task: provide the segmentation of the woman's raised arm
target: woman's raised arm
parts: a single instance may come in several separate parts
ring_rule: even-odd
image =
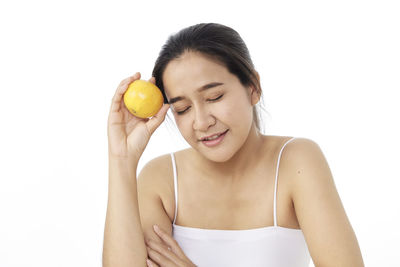
[[[140,78],[140,73],[136,73],[135,75],[122,81],[117,89],[112,101],[108,122],[109,174],[108,200],[104,234],[103,255],[103,267],[145,267],[147,257],[148,257],[140,220],[138,200],[136,174],[138,162],[151,136],[158,126],[163,122],[169,105],[164,105],[157,114],[150,119],[144,119],[138,118],[129,113],[122,100],[124,92],[126,91],[130,83]],[[150,81],[154,83],[154,77]]]

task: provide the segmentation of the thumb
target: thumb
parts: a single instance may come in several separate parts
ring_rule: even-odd
[[[170,104],[163,104],[163,105],[156,115],[155,115],[150,119],[146,122],[146,124],[150,133],[151,134],[155,133],[154,132],[164,120],[168,110],[170,106]]]
[[[151,77],[148,81],[154,84],[155,84],[156,81],[154,76],[152,77]]]

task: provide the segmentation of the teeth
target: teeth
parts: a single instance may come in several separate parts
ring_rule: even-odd
[[[217,139],[220,135],[215,135],[215,136],[208,138],[204,139],[208,141]]]

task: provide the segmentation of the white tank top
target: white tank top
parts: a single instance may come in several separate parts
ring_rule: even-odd
[[[217,266],[242,267],[246,266],[257,267],[308,267],[310,262],[310,255],[301,229],[296,229],[281,227],[277,225],[276,212],[276,199],[278,171],[280,159],[283,149],[287,144],[295,138],[293,137],[283,145],[279,154],[276,169],[274,200],[274,226],[243,230],[227,230],[205,229],[181,226],[175,224],[178,208],[177,210],[178,196],[176,167],[174,155],[175,154],[171,153],[174,177],[175,199],[175,215],[172,227],[172,233],[174,238],[182,249],[187,257],[198,267],[213,267]]]

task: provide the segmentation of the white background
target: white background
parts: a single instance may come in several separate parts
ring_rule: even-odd
[[[0,266],[39,266],[44,267],[101,266],[101,260],[108,185],[107,144],[107,118],[112,96],[121,80],[140,70],[143,79],[149,79],[157,55],[168,36],[187,26],[202,22],[218,22],[236,29],[245,41],[260,75],[266,108],[269,114],[265,116],[265,134],[310,138],[319,144],[329,163],[339,193],[359,242],[366,266],[400,266],[398,257],[400,237],[399,222],[399,131],[398,126],[400,77],[400,12],[398,1],[277,1],[264,3],[248,1],[107,1],[39,1],[2,1],[0,5],[0,136]],[[178,130],[163,124],[153,135],[141,159],[138,172],[153,157],[188,147]]]

